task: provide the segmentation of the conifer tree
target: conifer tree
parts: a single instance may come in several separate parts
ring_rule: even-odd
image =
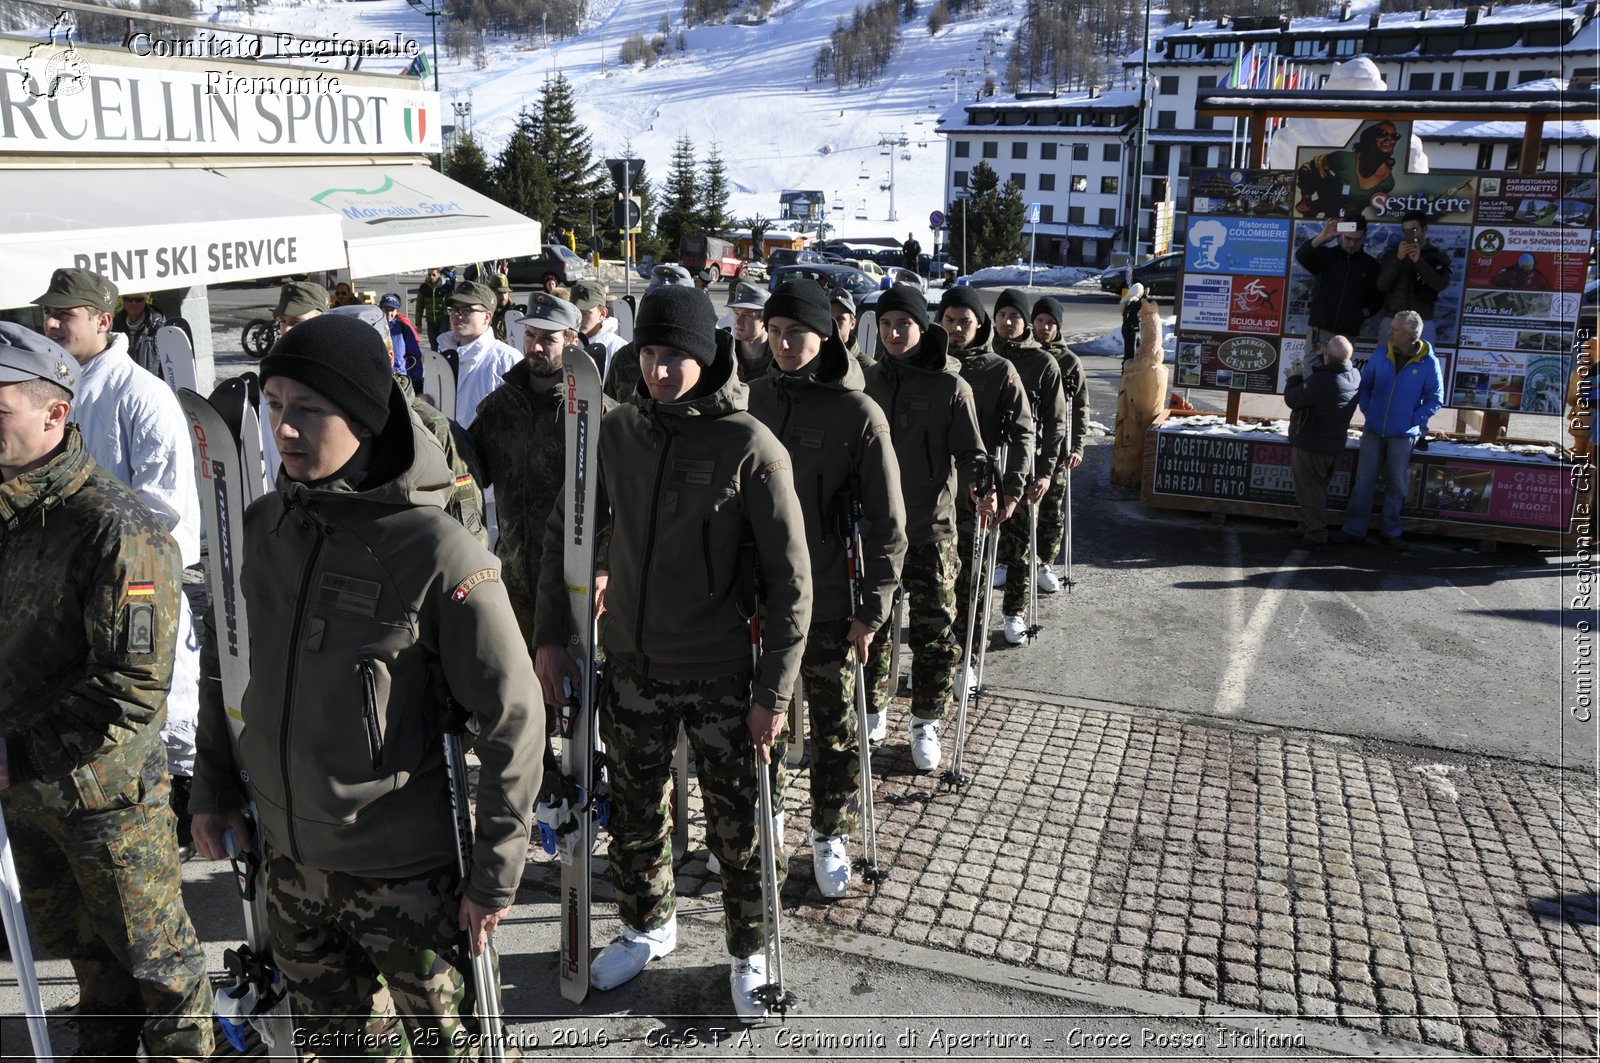
[[[698,177],[693,142],[685,135],[676,140],[670,169],[665,182],[659,225],[659,236],[665,255],[675,258],[679,241],[685,233],[693,233],[699,222],[700,214]]]
[[[517,127],[502,149],[497,159],[494,176],[500,202],[526,216],[547,224],[553,211],[553,200],[549,172],[536,147],[540,122],[525,109],[519,116]]]
[[[729,208],[730,195],[725,164],[717,144],[713,143],[702,174],[699,199],[699,228],[704,234],[713,235],[720,234],[732,224]]]
[[[450,178],[483,195],[495,199],[497,190],[492,169],[482,148],[470,132],[462,131],[456,135],[450,151],[444,158],[444,171]]]
[[[553,233],[566,229],[587,231],[592,211],[603,207],[609,182],[604,171],[594,159],[590,134],[577,119],[573,87],[562,74],[547,81],[541,93],[539,127],[534,139],[535,150],[545,166],[551,192],[551,213],[544,219]]]

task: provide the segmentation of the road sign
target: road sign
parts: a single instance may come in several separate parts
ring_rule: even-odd
[[[1029,205],[1027,218],[1026,220],[1028,224],[1038,224],[1040,220],[1041,209],[1039,203],[1036,202]]]
[[[645,160],[637,158],[607,159],[606,164],[609,170],[613,181],[618,191],[622,190],[626,184],[630,186],[637,185],[642,178]],[[624,166],[628,171],[625,177]]]
[[[944,226],[945,222],[945,216],[942,211],[934,210],[929,217],[929,225],[931,229],[938,230]]]
[[[639,229],[642,216],[641,205],[639,197],[630,197],[625,201],[619,198],[613,202],[612,215],[612,224],[614,228],[635,231]]]

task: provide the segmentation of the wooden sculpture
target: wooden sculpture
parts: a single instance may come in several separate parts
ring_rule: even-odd
[[[1144,443],[1149,426],[1167,404],[1169,372],[1163,361],[1163,331],[1158,305],[1153,299],[1145,298],[1140,309],[1139,342],[1133,358],[1124,364],[1119,391],[1110,480],[1119,485],[1137,487],[1141,484]]]

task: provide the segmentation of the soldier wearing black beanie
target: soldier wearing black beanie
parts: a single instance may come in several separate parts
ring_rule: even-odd
[[[794,320],[825,338],[833,333],[833,321],[827,294],[820,286],[806,282],[796,282],[784,285],[771,295],[762,310],[763,323],[769,322],[775,317],[784,317]]]
[[[882,292],[873,307],[879,320],[886,314],[893,311],[903,312],[911,316],[923,333],[927,332],[929,322],[926,299],[922,292],[907,285],[895,285]]]
[[[280,336],[260,365],[260,379],[263,386],[272,376],[285,376],[316,390],[374,436],[381,435],[389,417],[391,391],[394,387],[391,361],[374,329],[353,316],[321,314]]]

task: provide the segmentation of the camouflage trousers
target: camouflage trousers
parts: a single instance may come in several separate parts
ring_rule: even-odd
[[[464,934],[458,927],[459,877],[453,865],[408,878],[379,879],[314,869],[269,852],[266,877],[270,942],[286,983],[303,1058],[320,1060],[429,1058],[466,1059],[478,1056],[475,988]]]
[[[855,703],[855,680],[854,649],[845,639],[852,621],[848,619],[816,622],[809,627],[800,675],[809,719],[811,760],[810,765],[811,826],[822,835],[850,835],[859,827],[859,736]],[[790,736],[786,730],[772,755],[774,764],[781,765]],[[786,772],[779,770],[776,774],[781,778]]]
[[[962,565],[962,577],[956,584],[955,637],[961,645],[965,644],[969,613],[972,603],[968,599],[972,592],[970,565],[973,556],[974,520],[974,510],[958,510],[957,523],[957,546]],[[987,637],[983,624],[982,612],[988,583],[981,579],[977,586],[975,607],[978,611],[977,621],[974,627],[973,652],[976,656],[977,648]],[[1016,520],[1023,512],[1019,507],[1014,513],[1012,521]]]
[[[1035,565],[1028,556],[1030,511],[1031,507],[1024,503],[1018,505],[1011,518],[1000,526],[1000,539],[997,563],[1008,568],[1001,609],[1002,616],[1019,616],[1025,614],[1034,589]],[[1040,557],[1053,556],[1044,554],[1041,540]]]
[[[213,1003],[204,955],[183,902],[173,814],[169,806],[169,789],[162,756],[106,808],[68,814],[44,811],[12,794],[4,807],[29,928],[43,948],[70,961],[79,985],[78,1026],[80,1057],[137,1058],[141,1041],[149,1057],[177,1061],[205,1059],[213,1049],[212,1019]]]
[[[911,673],[912,680],[911,713],[919,719],[942,720],[950,706],[955,677],[955,666],[963,651],[955,633],[956,613],[956,590],[963,563],[955,540],[908,547],[900,586],[909,599],[908,642],[912,658]],[[889,667],[894,631],[892,618],[878,633],[872,644],[867,666],[869,712],[883,713],[891,696]]]
[[[1065,525],[1063,507],[1066,494],[1067,473],[1064,466],[1057,470],[1052,480],[1050,489],[1041,501],[1038,535],[1039,556],[1042,563],[1052,564],[1062,549]]]
[[[675,884],[672,866],[669,784],[680,724],[687,735],[697,767],[707,821],[707,845],[721,863],[726,944],[730,955],[744,957],[760,951],[765,946],[757,824],[758,795],[757,756],[746,721],[750,705],[750,673],[712,679],[667,681],[648,678],[614,659],[608,663],[598,722],[606,750],[612,798],[609,856],[611,876],[623,924],[640,932],[663,926],[675,913]],[[777,846],[780,883],[787,872],[784,846]]]

